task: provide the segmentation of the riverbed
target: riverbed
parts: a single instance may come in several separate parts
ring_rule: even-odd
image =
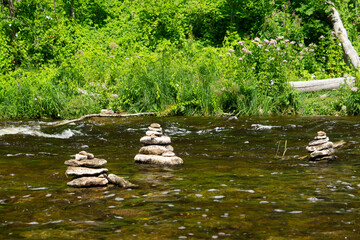
[[[142,117],[138,118],[96,118],[59,127],[53,127],[54,122],[44,121],[0,121],[0,239],[225,239],[360,239],[360,117],[265,117],[224,118],[170,117],[164,118]],[[66,167],[63,163],[83,149],[107,160],[109,172],[117,174],[138,185],[138,189],[124,189],[113,186],[81,189],[69,188],[66,184],[70,179],[65,176]],[[184,165],[175,167],[158,167],[134,164],[134,158],[141,146],[139,139],[144,136],[148,126],[154,122],[160,123],[166,135],[171,137],[175,153],[184,160]],[[308,154],[305,148],[319,130],[325,131],[332,142],[343,141],[348,143],[336,152],[337,160],[331,163],[313,164],[298,158]]]

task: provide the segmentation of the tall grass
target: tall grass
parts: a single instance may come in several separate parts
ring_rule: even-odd
[[[298,43],[279,37],[275,39],[250,39],[234,42],[226,42],[222,48],[207,47],[190,39],[178,45],[168,43],[158,47],[157,50],[123,48],[106,38],[98,40],[99,46],[85,44],[70,58],[57,67],[51,65],[34,72],[30,70],[21,69],[0,77],[0,117],[5,118],[38,118],[42,117],[59,118],[70,118],[90,113],[98,112],[103,108],[110,108],[117,112],[134,112],[155,111],[163,115],[203,115],[220,114],[224,112],[243,115],[295,114],[299,105],[297,95],[287,83],[291,80],[306,79],[326,77],[329,71],[325,70],[328,65],[326,61],[318,61],[322,58],[317,51],[317,46]],[[335,71],[335,67],[331,64],[331,69]],[[340,70],[346,69],[342,64]],[[333,40],[332,45],[337,46]]]

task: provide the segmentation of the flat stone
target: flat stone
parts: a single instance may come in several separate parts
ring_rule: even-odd
[[[75,157],[76,160],[83,160],[87,159],[87,156],[85,155],[80,154],[76,154]]]
[[[162,155],[163,153],[168,151],[168,150],[165,146],[159,145],[150,145],[142,147],[139,151],[139,153],[149,155]]]
[[[147,128],[151,131],[162,132],[162,128],[157,128],[149,127]]]
[[[138,185],[136,185],[126,180],[125,179],[114,174],[109,174],[107,177],[107,178],[110,184],[111,183],[117,185],[124,188],[131,188],[138,187]]]
[[[85,151],[80,151],[79,154],[87,156],[87,159],[93,159],[94,157],[94,155]]]
[[[327,137],[324,139],[314,140],[312,141],[307,145],[312,146],[323,144],[329,141],[329,138]]]
[[[164,157],[174,157],[175,155],[175,153],[170,151],[166,151],[168,152],[165,152],[161,155]]]
[[[161,126],[161,125],[157,123],[154,123],[150,124],[150,127],[155,128],[160,128]]]
[[[157,137],[145,136],[140,139],[140,142],[145,145],[167,145],[171,143],[171,141],[170,137],[166,136]]]
[[[108,172],[108,169],[104,168],[95,168],[79,167],[69,166],[65,174],[71,176],[87,176],[100,175],[100,174]]]
[[[98,168],[103,166],[108,162],[104,159],[93,158],[93,159],[78,160],[74,159],[69,160],[64,162],[65,165],[79,167],[89,167]]]
[[[146,134],[146,136],[152,136],[153,135],[158,136],[162,136],[162,132],[154,131],[147,131]]]
[[[315,151],[310,154],[310,157],[313,158],[321,156],[327,156],[332,154],[333,152],[334,154],[334,150],[331,148],[332,149],[327,149],[319,151]]]
[[[135,163],[153,164],[160,165],[178,165],[183,164],[183,160],[179,157],[175,156],[176,157],[167,157],[155,155],[148,155],[139,154],[134,157]]]
[[[171,145],[167,145],[165,146],[167,150],[173,152],[174,150],[174,149]]]
[[[326,132],[322,131],[319,131],[317,132],[318,136],[326,136]]]
[[[306,149],[308,152],[320,151],[321,150],[333,148],[333,144],[330,140],[329,142],[327,142],[323,144],[312,146],[307,146]]]
[[[346,145],[346,142],[342,140],[341,141],[335,142],[334,143],[333,149],[334,147],[334,149],[339,148],[340,148]]]
[[[67,183],[68,186],[73,187],[89,187],[104,186],[108,184],[108,180],[106,178],[92,177],[80,177],[82,178],[77,178]]]

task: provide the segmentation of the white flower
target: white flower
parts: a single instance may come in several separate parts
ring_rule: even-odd
[[[50,16],[46,16],[46,19],[52,20],[52,17]]]

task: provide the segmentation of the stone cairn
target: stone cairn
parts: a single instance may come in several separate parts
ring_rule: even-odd
[[[333,142],[329,141],[329,139],[324,131],[319,131],[317,132],[318,136],[314,137],[315,140],[311,141],[306,148],[309,153],[310,151],[310,157],[309,161],[316,162],[327,162],[335,159],[336,157],[332,155],[334,153]]]
[[[136,185],[131,183],[123,178],[116,175],[112,174],[107,175],[108,169],[103,166],[108,162],[104,159],[95,158],[94,155],[85,151],[82,151],[75,155],[75,159],[68,160],[63,163],[68,166],[66,172],[66,176],[74,176],[73,180],[67,183],[68,186],[73,187],[87,187],[106,186],[109,184],[113,184],[122,187],[126,188],[137,187]]]
[[[146,132],[146,136],[142,137],[140,141],[144,146],[139,150],[139,154],[136,155],[134,159],[136,163],[153,164],[160,165],[178,165],[183,164],[183,160],[179,157],[177,157],[173,151],[174,150],[171,145],[171,140],[169,136],[164,136],[160,124],[152,123],[148,129],[150,129]]]

